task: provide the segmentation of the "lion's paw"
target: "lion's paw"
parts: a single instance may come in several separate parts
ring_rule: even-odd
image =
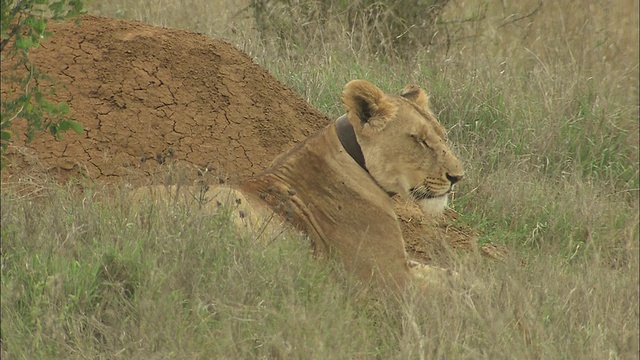
[[[419,285],[434,286],[442,288],[451,287],[449,286],[461,282],[461,277],[458,272],[452,270],[429,265],[418,262],[414,260],[409,260],[407,263],[413,278]]]

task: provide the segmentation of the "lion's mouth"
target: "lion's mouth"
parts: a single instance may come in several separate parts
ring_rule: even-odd
[[[436,194],[434,193],[430,190],[426,188],[422,187],[416,187],[418,188],[414,188],[410,189],[410,196],[416,200],[435,199],[446,197],[449,193],[451,189],[450,189],[445,192],[440,194]]]

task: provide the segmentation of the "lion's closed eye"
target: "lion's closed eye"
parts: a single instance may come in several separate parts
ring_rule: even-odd
[[[410,135],[410,136],[413,140],[422,146],[429,148],[430,147],[428,141],[424,138],[418,135],[414,134]]]

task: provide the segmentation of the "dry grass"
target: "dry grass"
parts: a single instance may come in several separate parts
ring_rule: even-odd
[[[201,211],[196,204],[161,202],[130,203],[127,189],[114,190],[85,186],[81,192],[49,183],[38,200],[25,200],[6,190],[2,196],[2,313],[3,357],[12,358],[290,358],[488,358],[630,358],[637,353],[637,286],[638,261],[626,253],[626,263],[606,264],[600,258],[610,250],[594,250],[593,256],[560,257],[544,248],[527,254],[515,253],[504,263],[489,264],[476,257],[459,258],[456,268],[465,279],[447,289],[439,288],[429,292],[411,291],[405,299],[370,298],[335,265],[314,261],[304,240],[284,237],[268,246],[235,231],[225,214],[213,217]]]
[[[414,293],[401,301],[364,299],[352,281],[343,277],[336,266],[318,264],[309,257],[303,244],[284,240],[271,247],[257,247],[228,228],[224,218],[209,219],[191,208],[132,208],[118,192],[107,201],[95,202],[90,188],[77,198],[58,186],[41,186],[49,201],[25,199],[5,190],[2,195],[2,348],[8,358],[82,358],[86,357],[165,358],[533,358],[636,359],[639,353],[638,164],[638,1],[609,2],[566,0],[552,3],[529,0],[516,3],[449,0],[430,46],[401,57],[379,52],[360,38],[370,29],[345,26],[350,22],[339,14],[321,24],[293,17],[291,27],[301,26],[304,43],[277,42],[259,36],[243,1],[191,2],[188,6],[170,1],[95,2],[91,10],[104,15],[132,18],[160,25],[186,28],[230,40],[323,112],[336,117],[342,112],[338,95],[343,84],[356,77],[368,79],[391,91],[414,81],[430,90],[434,106],[469,174],[459,187],[455,205],[463,220],[484,233],[482,240],[507,244],[512,253],[505,263],[488,263],[474,257],[459,257],[456,268],[466,280],[430,294]]]

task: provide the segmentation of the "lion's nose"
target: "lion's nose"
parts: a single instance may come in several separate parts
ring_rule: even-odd
[[[451,175],[448,173],[446,173],[446,177],[451,183],[452,186],[454,184],[461,180],[463,176],[461,175],[457,176],[455,175]]]

